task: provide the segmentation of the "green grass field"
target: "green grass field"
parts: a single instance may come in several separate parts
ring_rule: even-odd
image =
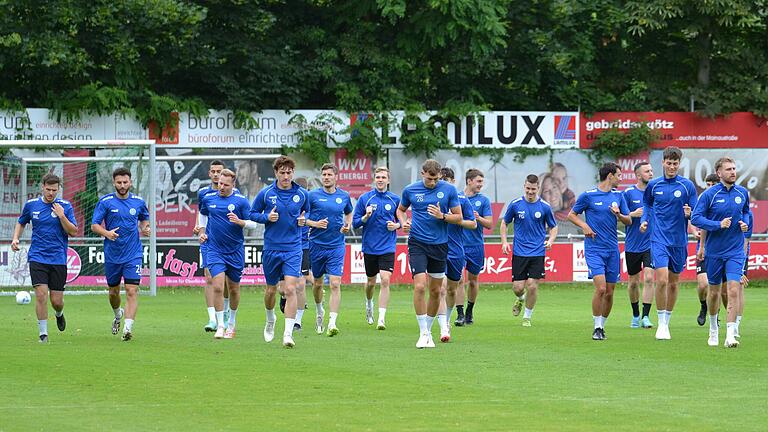
[[[201,289],[162,290],[156,298],[142,297],[131,343],[110,334],[111,312],[105,296],[66,297],[67,331],[59,334],[51,317],[49,345],[39,344],[33,306],[17,306],[12,297],[0,297],[0,350],[0,430],[132,430],[372,430],[532,430],[582,431],[651,430],[767,430],[768,419],[768,282],[748,287],[740,349],[711,348],[706,345],[707,329],[694,323],[698,305],[692,284],[684,286],[672,320],[672,341],[654,341],[654,330],[629,329],[630,311],[623,285],[618,291],[613,312],[606,326],[608,341],[591,341],[590,284],[543,285],[531,328],[521,328],[520,317],[511,317],[512,296],[509,287],[483,288],[476,309],[476,325],[453,329],[453,341],[429,350],[415,349],[418,331],[408,288],[394,290],[385,332],[365,324],[362,289],[344,286],[338,338],[314,335],[312,306],[304,320],[305,330],[296,335],[296,349],[286,350],[278,340],[266,345],[262,337],[264,318],[261,289],[243,292],[236,340],[217,340],[202,331],[206,318]],[[284,327],[279,314],[277,335]]]

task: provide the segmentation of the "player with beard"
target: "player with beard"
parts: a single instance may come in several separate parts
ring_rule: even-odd
[[[623,193],[633,221],[631,225],[625,227],[625,259],[629,277],[628,290],[633,316],[630,328],[652,328],[653,326],[649,318],[649,314],[654,294],[654,271],[651,265],[650,234],[647,230],[644,234],[640,232],[640,220],[643,213],[643,196],[649,182],[653,177],[653,171],[649,161],[638,162],[634,167],[634,172],[637,180],[636,184],[625,189]],[[641,271],[643,276],[642,289],[642,316],[639,307],[640,294],[639,289]]]

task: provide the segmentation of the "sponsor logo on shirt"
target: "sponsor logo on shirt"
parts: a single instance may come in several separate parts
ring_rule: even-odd
[[[642,201],[638,200],[633,200],[632,202],[636,204],[638,204]]]
[[[663,195],[663,191],[658,191],[654,193],[657,195]]]
[[[725,199],[720,199],[715,201],[718,203],[724,203],[725,201]]]
[[[525,217],[525,211],[518,211],[518,218],[520,219],[524,219]]]
[[[595,202],[595,205],[600,206],[604,205],[603,204],[603,202],[601,201],[599,202]]]
[[[120,212],[119,211],[119,209],[111,209],[111,212],[116,213]]]

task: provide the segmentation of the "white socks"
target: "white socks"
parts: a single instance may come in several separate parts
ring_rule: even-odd
[[[274,309],[266,309],[266,316],[267,322],[272,322],[273,324],[276,320]]]
[[[331,328],[336,328],[336,321],[339,313],[331,312],[329,314],[329,322],[328,327]]]
[[[121,319],[122,317],[121,309],[119,306],[118,308],[114,308],[113,310],[115,318],[116,319]]]
[[[666,310],[657,310],[658,320],[658,324],[661,325],[666,325],[666,319],[667,315],[666,314]]]
[[[230,310],[230,302],[229,298],[224,298],[224,311],[226,311]]]
[[[47,319],[43,319],[45,320],[38,320],[39,334],[42,335],[46,335],[48,334],[47,325]]]
[[[209,318],[209,321],[216,321],[215,308],[213,307],[208,307],[207,310]]]
[[[385,322],[386,308],[380,308],[382,307],[378,308],[378,321],[380,322]]]
[[[285,325],[284,336],[292,336],[294,324],[296,320],[292,318],[285,318]]]
[[[717,321],[717,314],[713,314],[715,315],[709,315],[710,325],[710,331],[717,331],[719,328]]]
[[[324,315],[324,310],[322,302],[320,303],[316,303],[316,311],[318,316],[320,316]]]
[[[127,333],[131,332],[134,321],[133,319],[125,319],[125,323],[124,332]]]
[[[373,299],[366,299],[366,309],[368,310],[372,310],[374,305],[373,303]]]
[[[416,315],[417,320],[419,325],[420,333],[425,333],[427,328],[426,325],[426,320],[427,314],[422,314],[424,315]]]
[[[441,329],[445,328],[447,325],[447,315],[443,314],[438,314],[437,317],[438,322]]]
[[[296,322],[300,325],[301,325],[303,315],[305,310],[303,309],[297,309],[295,321]]]
[[[524,318],[529,319],[531,318],[533,311],[533,309],[528,309],[527,306],[524,310]]]
[[[226,325],[223,318],[224,311],[217,311],[215,312],[217,327],[225,327]]]
[[[231,309],[229,318],[228,327],[234,329],[236,325],[236,319],[237,309]]]

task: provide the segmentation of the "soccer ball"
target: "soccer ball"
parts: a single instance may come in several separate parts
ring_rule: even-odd
[[[30,303],[31,301],[31,296],[29,292],[25,291],[21,291],[16,294],[16,303],[19,305],[25,305]]]

